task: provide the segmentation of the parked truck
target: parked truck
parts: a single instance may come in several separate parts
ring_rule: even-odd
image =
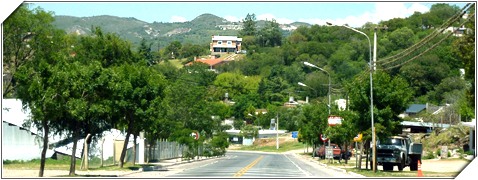
[[[407,166],[409,166],[411,171],[417,171],[418,167],[418,160],[421,164],[422,144],[418,143],[414,143],[409,136],[393,136],[377,142],[376,150],[377,154],[376,158],[377,160],[377,165],[382,165],[384,171],[392,171],[394,166],[398,166],[398,170],[401,171]],[[370,165],[373,166],[373,161],[371,161]],[[370,153],[372,158],[374,156]]]

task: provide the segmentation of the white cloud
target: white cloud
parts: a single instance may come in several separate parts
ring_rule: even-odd
[[[238,22],[242,20],[243,19],[237,18],[239,17],[233,16],[228,15],[223,18],[227,20],[227,21],[234,22]]]
[[[426,6],[422,4],[418,3],[413,3],[411,7],[409,9],[409,15],[411,15],[415,12],[417,12],[424,13],[429,11],[429,8]]]
[[[186,18],[185,18],[181,16],[175,16],[175,15],[171,17],[171,22],[186,22],[187,21]]]
[[[257,16],[257,20],[266,20],[271,21],[272,19],[276,20],[277,23],[282,24],[289,24],[295,22],[295,21],[290,19],[284,18],[278,18],[271,14],[262,14]]]
[[[273,19],[276,19],[274,15],[270,14],[262,14],[257,16],[257,20],[269,20],[269,21]]]

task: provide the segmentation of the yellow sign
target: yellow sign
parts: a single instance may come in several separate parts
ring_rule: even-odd
[[[361,142],[362,138],[362,134],[361,133],[359,134],[356,136],[355,136],[353,140],[355,141],[353,142]]]

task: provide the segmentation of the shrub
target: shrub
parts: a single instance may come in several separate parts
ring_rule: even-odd
[[[435,157],[434,153],[430,151],[428,151],[425,156],[422,157],[422,159],[434,159]]]

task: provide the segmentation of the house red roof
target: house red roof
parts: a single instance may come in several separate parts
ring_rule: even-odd
[[[198,59],[192,62],[187,63],[186,65],[191,65],[192,63],[199,62],[204,63],[210,66],[214,66],[221,63],[222,62],[224,61],[221,59]]]

